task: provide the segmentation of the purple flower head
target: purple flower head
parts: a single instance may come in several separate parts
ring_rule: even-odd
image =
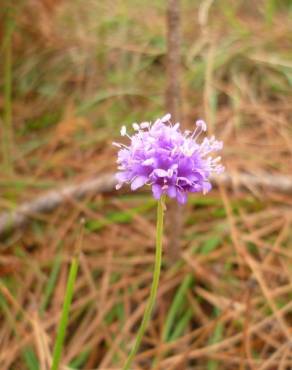
[[[173,125],[170,121],[172,115],[166,114],[165,116],[156,120],[152,125],[150,122],[134,123],[133,128],[135,132],[132,136],[128,136],[125,125],[121,130],[121,136],[127,136],[130,140],[130,146],[117,143],[112,144],[120,148],[117,161],[119,171],[116,175],[118,182],[116,189],[120,189],[124,183],[130,183],[133,191],[145,185],[151,185],[154,198],[159,199],[162,194],[166,194],[171,198],[176,198],[179,203],[184,204],[187,200],[188,193],[192,193],[201,192],[206,193],[211,189],[210,176],[213,173],[222,173],[225,169],[220,163],[221,157],[212,158],[211,153],[222,149],[223,143],[216,140],[214,136],[210,138],[204,138],[200,143],[197,141],[199,136],[208,129],[205,122],[201,120],[196,121],[196,129],[192,132],[189,131],[181,132],[179,128],[179,122]]]

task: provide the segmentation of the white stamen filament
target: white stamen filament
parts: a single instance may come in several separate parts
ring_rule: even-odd
[[[150,127],[150,123],[148,122],[142,122],[140,125],[141,128],[144,129],[145,129]]]
[[[127,126],[122,126],[120,132],[121,136],[125,136],[127,134],[126,127]]]
[[[161,122],[165,123],[166,122],[170,122],[171,116],[170,112],[169,114],[168,112],[166,115],[161,118]]]

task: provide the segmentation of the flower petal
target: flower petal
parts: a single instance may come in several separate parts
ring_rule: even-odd
[[[122,183],[123,182],[129,181],[130,177],[130,173],[128,172],[117,172],[115,176],[118,181]]]
[[[177,190],[176,192],[176,187],[172,185],[170,185],[167,190],[167,193],[170,198],[175,198],[176,196]]]
[[[205,194],[209,192],[211,190],[212,186],[209,182],[203,182],[202,186],[203,190],[203,194]]]
[[[177,189],[177,193],[176,195],[177,201],[181,204],[185,204],[187,200],[187,196],[186,192],[178,190]]]
[[[155,199],[160,199],[161,195],[162,195],[163,191],[161,186],[157,184],[153,184],[155,185],[152,185],[152,192]]]
[[[145,176],[138,176],[132,181],[131,186],[131,190],[135,190],[141,187],[146,183],[148,178]]]

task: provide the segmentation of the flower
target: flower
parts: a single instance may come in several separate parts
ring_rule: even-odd
[[[159,199],[163,194],[167,194],[171,198],[176,198],[180,204],[186,203],[188,193],[193,193],[200,192],[207,193],[212,187],[210,181],[210,176],[213,172],[218,174],[223,172],[224,168],[220,163],[222,157],[217,157],[213,158],[210,154],[222,149],[223,143],[216,140],[214,136],[210,138],[204,138],[200,143],[197,141],[200,135],[207,130],[207,126],[205,122],[201,120],[197,120],[194,132],[189,131],[181,132],[179,122],[173,125],[170,120],[172,115],[166,114],[165,116],[156,120],[152,125],[150,122],[134,123],[133,128],[135,132],[132,136],[128,136],[125,125],[121,129],[121,136],[127,136],[130,140],[130,146],[114,142],[113,145],[119,147],[117,163],[119,172],[117,172],[116,176],[118,183],[115,189],[120,189],[124,183],[129,183],[133,191],[145,185],[151,185],[154,198]]]

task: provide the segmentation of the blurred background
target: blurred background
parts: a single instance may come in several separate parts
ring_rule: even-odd
[[[1,162],[0,181],[0,365],[3,370],[50,369],[52,351],[65,290],[69,263],[76,248],[81,248],[80,263],[62,362],[62,369],[121,369],[133,341],[143,313],[151,282],[155,240],[155,202],[147,190],[132,194],[113,191],[113,183],[103,176],[114,171],[116,151],[111,142],[118,141],[120,126],[154,119],[167,113],[165,98],[169,84],[167,49],[167,13],[168,1],[109,0],[1,0],[0,93]],[[255,369],[292,370],[291,338],[292,334],[292,198],[291,194],[292,146],[291,109],[292,58],[291,0],[280,0],[181,0],[179,10],[181,39],[177,53],[182,58],[176,78],[181,96],[181,120],[183,128],[192,128],[195,120],[201,118],[208,122],[211,133],[224,142],[223,162],[233,186],[218,185],[208,196],[193,195],[182,211],[179,257],[174,261],[167,255],[168,233],[165,238],[164,262],[156,309],[132,369],[214,370]],[[40,195],[49,206],[51,213],[38,212],[32,208],[25,226],[16,223],[13,233],[4,231],[2,219],[25,203],[30,206]],[[69,196],[56,208],[47,195],[49,191],[65,186],[78,186],[100,178],[101,185],[81,199]]]

